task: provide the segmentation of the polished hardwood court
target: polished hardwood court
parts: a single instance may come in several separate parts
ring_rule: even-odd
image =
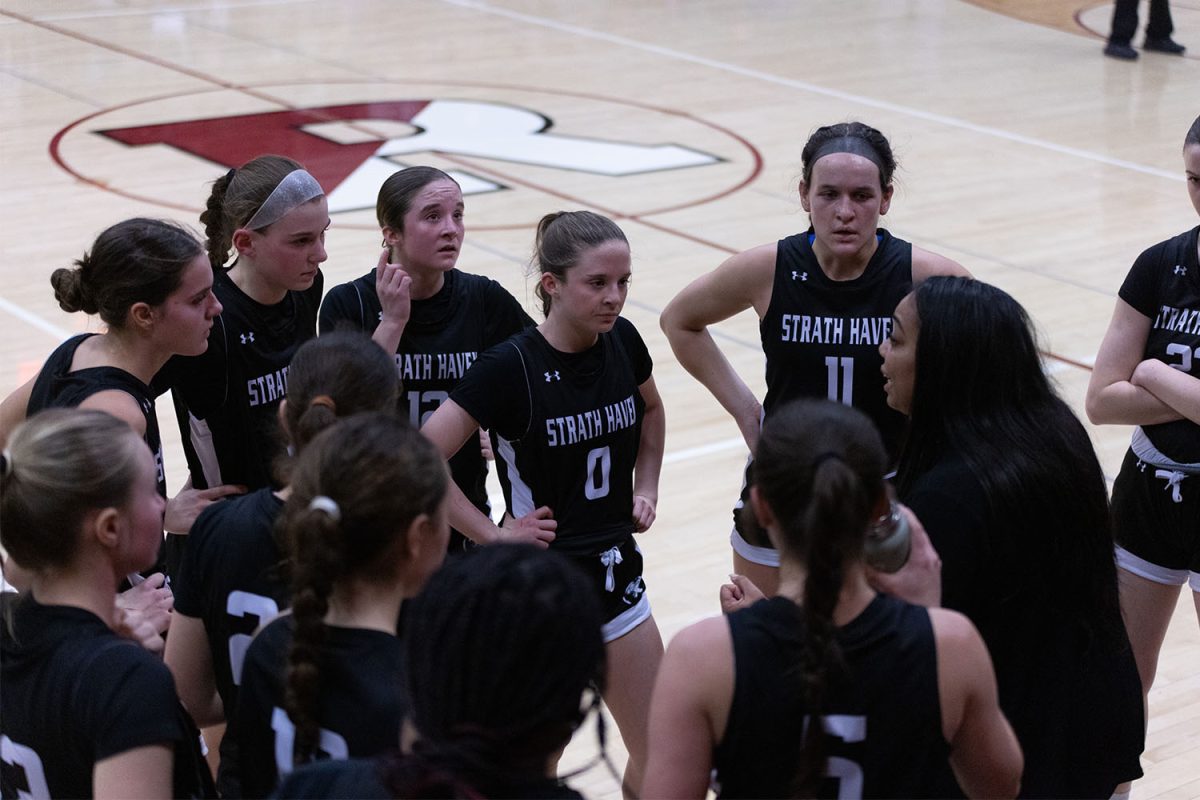
[[[105,226],[134,215],[168,216],[195,225],[213,179],[259,152],[284,152],[306,163],[331,194],[326,287],[361,275],[376,262],[380,243],[373,202],[381,179],[402,164],[431,164],[453,172],[465,189],[467,236],[459,267],[496,278],[535,311],[528,268],[535,222],[549,210],[585,207],[617,218],[632,243],[635,277],[625,313],[649,343],[669,423],[657,525],[641,538],[649,595],[665,639],[687,623],[718,611],[717,591],[730,569],[728,529],[746,450],[731,419],[676,362],[657,324],[661,309],[680,288],[733,253],[795,232],[808,225],[796,194],[801,147],[813,128],[830,122],[861,119],[889,135],[901,164],[896,195],[884,223],[897,235],[950,258],[1018,297],[1038,324],[1048,368],[1081,418],[1087,381],[1121,281],[1143,248],[1198,224],[1187,197],[1180,154],[1184,133],[1200,111],[1200,0],[1172,3],[1183,58],[1149,53],[1132,63],[1101,55],[1112,5],[1082,0],[618,0],[589,3],[555,0],[0,0],[0,220],[0,393],[24,382],[65,335],[100,324],[57,308],[47,277],[79,256]],[[1182,592],[1152,691],[1144,778],[1133,786],[1136,798],[1200,798],[1200,638],[1191,592]],[[763,390],[763,357],[752,313],[716,326],[721,347],[753,389]],[[1088,427],[1111,480],[1131,436],[1128,426]],[[168,403],[160,402],[169,483],[177,488],[185,471]],[[615,782],[598,766],[575,781],[588,797],[619,797]],[[596,747],[589,727],[569,747],[563,768],[585,763]]]

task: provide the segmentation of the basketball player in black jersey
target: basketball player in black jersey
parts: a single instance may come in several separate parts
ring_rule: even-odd
[[[579,575],[566,557],[528,545],[502,544],[471,550],[461,558],[448,560],[406,610],[401,649],[401,690],[408,714],[402,750],[381,758],[318,762],[297,770],[283,780],[276,796],[294,798],[320,797],[375,798],[451,797],[583,800],[581,795],[555,777],[555,760],[594,709],[599,736],[604,726],[595,697],[604,675],[601,604],[590,592],[578,592]]]
[[[266,487],[204,510],[192,528],[174,584],[175,608],[165,659],[174,676],[181,700],[200,726],[228,724],[221,739],[218,787],[224,797],[239,796],[235,713],[243,660],[254,632],[291,605],[291,589],[275,528],[289,490],[286,475],[279,475],[285,486],[279,491]],[[288,396],[280,406],[281,425],[297,458],[312,439],[340,418],[367,411],[395,410],[399,386],[392,359],[360,332],[338,332],[307,341],[297,351],[289,370]]]
[[[499,474],[507,502],[506,522],[499,529],[460,493],[452,490],[451,523],[481,544],[503,538],[524,538],[569,554],[588,574],[605,607],[608,666],[605,695],[631,757],[625,773],[627,788],[637,793],[645,761],[645,715],[662,645],[645,593],[641,556],[632,533],[647,530],[654,521],[665,432],[665,415],[654,381],[649,353],[633,325],[621,317],[631,275],[630,247],[621,229],[611,220],[588,211],[548,214],[539,224],[534,260],[542,272],[538,286],[547,320],[483,354],[423,429],[448,458],[469,442],[480,425],[494,434]]]
[[[1093,423],[1137,424],[1132,443],[1113,487],[1113,506],[1121,603],[1126,619],[1139,621],[1128,627],[1145,695],[1153,684],[1159,653],[1183,583],[1188,583],[1200,618],[1200,226],[1151,247],[1136,260],[1120,290],[1113,316],[1098,354],[1087,394],[1087,413]],[[1197,117],[1186,134],[1183,155],[1188,190],[1193,207],[1200,215],[1200,121]]]
[[[207,350],[200,357],[172,359],[159,381],[172,390],[193,484],[202,487],[233,482],[254,490],[272,484],[272,463],[282,449],[276,411],[286,392],[288,363],[300,344],[316,335],[316,319],[323,286],[320,264],[326,260],[324,240],[329,221],[327,201],[317,181],[294,160],[278,156],[259,156],[216,180],[201,220],[206,226],[208,256],[215,274],[213,291],[223,307],[210,332]],[[237,253],[234,263],[226,267],[231,250]]]
[[[818,128],[802,149],[803,175],[799,185],[800,203],[811,219],[809,231],[740,253],[686,287],[664,310],[660,322],[680,363],[709,390],[733,418],[752,452],[762,418],[784,403],[799,397],[827,397],[863,410],[879,428],[891,458],[897,454],[904,419],[885,405],[877,348],[888,332],[892,310],[914,283],[936,274],[966,274],[959,264],[898,239],[877,225],[891,205],[895,161],[888,140],[876,129],[854,122]],[[761,402],[723,356],[707,327],[752,307],[757,315],[766,362],[767,395]],[[778,579],[778,556],[760,528],[738,513],[745,501],[745,490],[735,509],[734,568],[770,595]]]
[[[396,631],[402,601],[414,597],[446,556],[448,471],[436,449],[412,427],[392,414],[373,412],[351,416],[317,436],[297,461],[281,527],[287,540],[293,591],[293,610],[259,630],[246,654],[236,716],[242,796],[263,797],[274,789],[278,778],[299,765],[320,758],[368,757],[393,749],[399,738],[404,711],[400,694],[400,644]]]
[[[959,613],[914,605],[874,591],[867,581],[862,555],[867,526],[888,507],[883,475],[888,460],[877,431],[862,413],[823,399],[789,402],[765,421],[758,441],[750,503],[781,554],[779,594],[724,617],[711,618],[681,631],[668,647],[654,692],[650,721],[651,748],[644,793],[646,797],[704,798],[714,771],[718,797],[939,797],[937,778],[949,763],[970,796],[1013,797],[1019,785],[1022,761],[1018,744],[998,705],[995,680],[987,650],[971,623]]]
[[[212,293],[212,275],[201,246],[190,231],[170,221],[134,218],[116,224],[103,231],[73,269],[57,269],[50,278],[62,310],[99,315],[107,328],[103,333],[74,335],[51,354],[39,374],[8,397],[0,408],[0,445],[18,422],[42,409],[52,407],[78,407],[102,410],[124,420],[148,444],[158,463],[160,492],[167,493],[152,380],[173,355],[196,355],[206,350],[208,333],[222,307]],[[217,498],[236,491],[237,487],[219,486],[203,492],[186,488],[168,502],[165,520],[168,530],[185,533],[201,509]]]
[[[368,333],[389,353],[395,353],[397,369],[404,388],[402,406],[416,428],[442,403],[479,354],[533,323],[516,299],[495,280],[455,270],[464,237],[464,208],[461,188],[449,175],[433,167],[415,166],[391,174],[380,189],[376,211],[386,247],[376,268],[357,280],[331,288],[320,307],[321,334],[346,327]],[[480,447],[463,447],[449,462],[455,483],[483,514],[490,514],[486,486],[487,467]],[[461,551],[466,540],[458,531],[452,531],[450,551]]]
[[[198,733],[179,704],[169,672],[155,655],[113,633],[120,620],[112,598],[121,577],[153,565],[161,544],[164,501],[158,490],[156,459],[124,421],[98,410],[52,409],[33,416],[14,431],[0,459],[0,542],[32,576],[32,586],[7,606],[0,635],[0,790],[4,797],[156,798],[216,796],[200,751]]]

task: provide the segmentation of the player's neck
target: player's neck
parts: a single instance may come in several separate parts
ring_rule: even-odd
[[[548,318],[536,328],[550,345],[558,351],[568,353],[577,353],[588,349],[594,345],[598,339],[598,334],[593,330],[585,329],[566,321],[560,316],[556,315],[552,312]]]
[[[406,591],[401,581],[386,582],[351,579],[339,580],[333,587],[329,599],[329,609],[324,618],[325,623],[330,626],[376,630],[395,635],[401,606]]]
[[[812,245],[813,252],[822,271],[832,281],[846,281],[853,280],[861,276],[865,271],[878,246],[877,241],[873,236],[867,245],[858,251],[848,254],[840,254],[825,246],[819,238],[815,239]]]
[[[129,373],[147,385],[170,358],[173,353],[161,351],[159,346],[154,340],[131,332],[123,332],[110,331],[105,334],[94,338],[88,341],[96,342],[94,351],[81,354],[82,358],[77,356],[73,365],[73,369],[85,368],[89,366],[112,366]]]
[[[441,290],[445,283],[445,272],[441,270],[434,270],[412,269],[405,265],[404,270],[411,278],[410,296],[412,300],[423,300],[431,298]]]
[[[877,594],[867,583],[861,562],[855,562],[844,566],[842,585],[837,603],[833,610],[832,619],[835,626],[841,627],[854,620],[870,603]],[[804,605],[806,581],[806,571],[802,566],[789,564],[786,560],[780,567],[780,580],[778,594],[789,599],[798,605]]]
[[[260,305],[273,306],[283,301],[287,295],[287,289],[264,279],[261,273],[243,257],[240,257],[228,273],[230,278],[242,293]]]
[[[83,559],[76,559],[76,563],[68,568],[51,570],[34,575],[30,589],[39,604],[74,607],[90,611],[111,627],[114,623],[116,592],[112,576],[102,569],[98,559],[91,559],[89,563],[83,563]]]

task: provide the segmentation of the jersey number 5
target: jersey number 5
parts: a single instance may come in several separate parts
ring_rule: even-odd
[[[853,405],[853,385],[854,359],[850,357],[840,357],[829,356],[824,359],[827,370],[827,393],[828,399],[848,405]]]
[[[862,799],[864,778],[862,768],[859,764],[848,758],[831,756],[827,759],[825,776],[838,780],[838,800],[858,800]],[[865,716],[851,715],[828,715],[820,718],[824,730],[831,737],[835,737],[847,743],[862,742],[866,737],[867,720]],[[809,717],[805,719],[806,726],[813,718]]]

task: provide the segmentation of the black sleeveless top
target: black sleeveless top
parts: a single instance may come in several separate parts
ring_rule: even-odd
[[[949,746],[944,739],[937,679],[936,650],[928,610],[879,594],[858,617],[836,632],[847,669],[831,677],[820,714],[827,733],[827,776],[818,789],[818,797],[932,797],[947,768]],[[734,651],[735,681],[733,700],[724,736],[713,755],[720,798],[790,797],[804,728],[813,711],[802,698],[799,666],[806,628],[799,607],[786,598],[773,597],[728,616]]]
[[[157,468],[158,491],[163,497],[167,496],[161,439],[155,407],[155,394],[152,388],[130,373],[116,367],[91,367],[74,371],[70,370],[77,349],[86,339],[98,334],[82,334],[66,340],[48,357],[34,384],[26,411],[27,417],[47,408],[76,408],[92,395],[105,391],[116,390],[129,394],[137,403],[145,419],[144,440],[154,454]]]
[[[887,406],[881,372],[882,358],[877,349],[891,331],[891,318],[896,305],[912,289],[912,245],[879,228],[878,245],[862,275],[850,281],[833,281],[824,274],[811,247],[811,231],[781,239],[778,244],[774,280],[769,308],[760,323],[760,335],[766,359],[766,395],[763,405],[766,416],[788,401],[803,397],[832,399],[860,409],[875,422],[894,462],[905,422],[902,414]]]

